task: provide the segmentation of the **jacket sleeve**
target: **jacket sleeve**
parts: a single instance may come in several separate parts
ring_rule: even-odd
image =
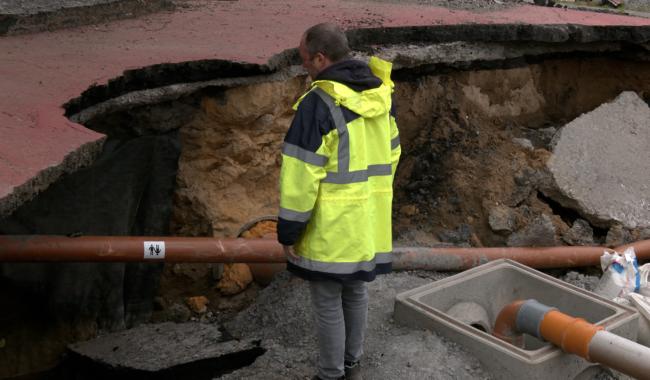
[[[396,115],[395,104],[394,99],[391,105],[389,120],[390,124],[391,140],[391,160],[392,174],[394,178],[401,153],[401,149],[399,133],[396,122]]]
[[[323,141],[323,136],[331,130],[332,121],[326,106],[316,94],[310,93],[301,102],[285,138],[282,151],[282,163],[280,175],[280,206],[278,224],[278,241],[284,245],[293,245],[298,240],[308,223],[315,205],[321,180],[326,176],[325,166],[329,158],[329,153]]]

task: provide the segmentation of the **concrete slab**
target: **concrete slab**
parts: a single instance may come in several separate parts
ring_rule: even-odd
[[[576,210],[595,225],[606,227],[619,223],[628,228],[637,228],[650,227],[650,171],[647,166],[650,161],[650,152],[647,148],[650,144],[650,107],[635,92],[624,92],[613,101],[602,105],[591,112],[582,115],[565,126],[559,131],[553,153],[547,165],[556,186],[545,191],[548,195],[564,205]]]
[[[485,367],[490,369],[496,379],[574,379],[593,364],[573,355],[566,354],[556,347],[526,335],[525,348],[519,348],[504,342],[485,332],[451,316],[459,303],[473,303],[482,307],[487,315],[489,325],[493,326],[497,315],[504,306],[518,299],[535,299],[547,305],[556,307],[563,312],[603,326],[608,330],[632,340],[636,338],[638,326],[638,313],[634,310],[563,282],[545,274],[509,260],[498,260],[448,278],[396,295],[394,318],[396,322],[412,327],[430,329],[462,345],[469,351],[476,355]]]
[[[209,359],[217,359],[229,355],[252,350],[251,355],[257,350],[260,355],[264,350],[259,347],[259,342],[231,340],[225,340],[217,325],[201,323],[183,323],[179,324],[168,322],[159,324],[144,325],[128,330],[103,336],[89,341],[70,345],[69,349],[72,353],[104,367],[122,371],[122,375],[126,374],[125,370],[141,371],[141,375],[158,373],[176,367]]]
[[[523,6],[491,12],[460,11],[417,4],[336,0],[295,2],[279,1],[240,0],[236,2],[202,2],[175,12],[157,13],[140,18],[39,34],[3,37],[0,42],[3,58],[0,62],[0,137],[0,215],[6,215],[65,173],[84,165],[91,145],[95,151],[102,136],[68,120],[64,115],[63,104],[78,96],[92,85],[105,84],[128,69],[136,69],[162,63],[217,59],[263,64],[274,54],[295,46],[302,32],[309,26],[322,21],[334,21],[347,28],[379,26],[485,24],[556,24],[650,26],[650,20],[645,19],[529,6]]]

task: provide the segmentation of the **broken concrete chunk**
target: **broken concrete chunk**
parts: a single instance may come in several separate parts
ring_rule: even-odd
[[[557,129],[553,127],[545,127],[547,128],[531,129],[527,128],[523,129],[524,135],[527,139],[531,141],[532,145],[537,148],[542,148],[549,149],[552,140],[557,131]]]
[[[552,185],[544,189],[544,193],[566,207],[574,209],[594,225],[606,228],[618,223],[628,228],[650,227],[650,171],[647,166],[650,160],[650,108],[635,92],[623,92],[613,102],[603,104],[591,112],[582,115],[563,127],[558,134],[557,143],[547,165],[552,177]]]
[[[456,230],[452,230],[446,229],[441,231],[437,234],[440,241],[457,245],[469,245],[472,238],[473,232],[472,227],[466,224],[461,224]]]
[[[505,206],[496,206],[489,211],[489,215],[488,220],[490,226],[493,231],[498,232],[505,232],[509,233],[514,231],[516,227],[517,221],[517,214],[515,210],[509,207]]]
[[[224,341],[218,326],[213,324],[191,323],[178,324],[168,322],[159,324],[142,325],[136,328],[107,335],[85,342],[69,345],[69,351],[98,363],[117,368],[155,372],[171,368],[180,365],[207,359],[214,359],[226,355],[256,348],[254,342],[244,341]]]
[[[554,246],[558,245],[558,240],[556,237],[556,230],[550,217],[543,213],[542,215],[533,220],[530,224],[518,231],[510,235],[507,240],[507,245],[513,247],[531,247]]]
[[[582,219],[576,219],[571,228],[567,232],[563,234],[562,238],[567,244],[576,246],[587,245],[594,245],[593,233],[593,229],[588,222]]]
[[[529,197],[535,189],[549,187],[548,183],[551,183],[550,175],[544,170],[539,170],[529,167],[524,167],[523,169],[514,174],[514,179],[515,187],[510,195],[508,202],[508,205],[515,206],[519,204]]]
[[[617,247],[631,242],[634,240],[630,231],[626,229],[621,225],[616,225],[609,229],[606,238],[606,245],[610,247]]]

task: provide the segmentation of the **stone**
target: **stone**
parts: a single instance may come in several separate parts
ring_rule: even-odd
[[[505,232],[510,233],[514,231],[516,227],[517,223],[517,214],[515,210],[506,206],[500,205],[493,208],[489,210],[488,222],[491,228],[494,232],[501,233]]]
[[[207,312],[207,304],[209,304],[209,300],[204,296],[193,296],[195,297],[190,297],[186,299],[186,303],[190,309],[195,313],[199,314],[203,314]]]
[[[527,139],[531,141],[532,145],[537,148],[543,148],[547,149],[552,146],[551,142],[553,138],[557,131],[557,129],[553,127],[545,127],[547,128],[531,129],[527,128],[523,130],[524,134]]]
[[[532,247],[555,246],[559,245],[556,235],[556,230],[550,217],[546,214],[542,214],[526,226],[508,237],[506,244],[511,247]]]
[[[650,171],[647,164],[650,160],[650,130],[648,122],[650,118],[650,107],[635,92],[623,92],[612,102],[603,104],[591,112],[582,115],[565,126],[558,132],[557,141],[547,165],[552,178],[552,186],[542,189],[545,194],[565,207],[576,210],[593,225],[605,228],[618,224],[630,229],[650,227]]]
[[[159,296],[155,296],[153,302],[154,306],[154,310],[160,311],[161,310],[165,310],[168,306],[167,302],[164,297]]]
[[[399,210],[400,214],[411,217],[416,215],[418,214],[418,210],[416,206],[414,205],[408,204],[410,205],[405,205],[400,208]]]
[[[609,229],[606,238],[606,245],[610,247],[617,247],[629,243],[633,241],[632,235],[629,230],[625,229],[622,225],[618,224]]]
[[[516,173],[513,178],[516,185],[509,197],[507,205],[514,206],[518,205],[528,198],[535,189],[549,186],[547,185],[550,181],[549,174],[544,170],[540,170],[529,167],[525,167]]]
[[[439,239],[443,242],[450,243],[458,245],[468,245],[472,239],[473,232],[472,227],[466,224],[461,224],[456,230],[452,230],[446,229],[441,231],[437,234]]]
[[[523,148],[529,150],[534,150],[534,147],[532,143],[529,139],[523,138],[513,138],[512,141],[517,145],[518,145]]]
[[[593,229],[588,222],[582,219],[576,219],[573,224],[571,228],[563,234],[562,238],[567,244],[572,245],[578,246],[583,245],[594,245]]]
[[[177,323],[187,322],[191,317],[191,311],[184,305],[177,303],[173,303],[169,308],[166,313],[169,320]]]
[[[641,240],[645,240],[650,239],[650,228],[639,229],[638,239]]]
[[[252,274],[248,265],[241,263],[234,263],[232,264],[225,264],[223,275],[217,286],[220,292],[225,295],[233,295],[239,293],[245,289],[253,280]]]

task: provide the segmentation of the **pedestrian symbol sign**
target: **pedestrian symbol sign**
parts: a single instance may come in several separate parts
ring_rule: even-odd
[[[144,259],[165,259],[165,241],[144,241]]]

